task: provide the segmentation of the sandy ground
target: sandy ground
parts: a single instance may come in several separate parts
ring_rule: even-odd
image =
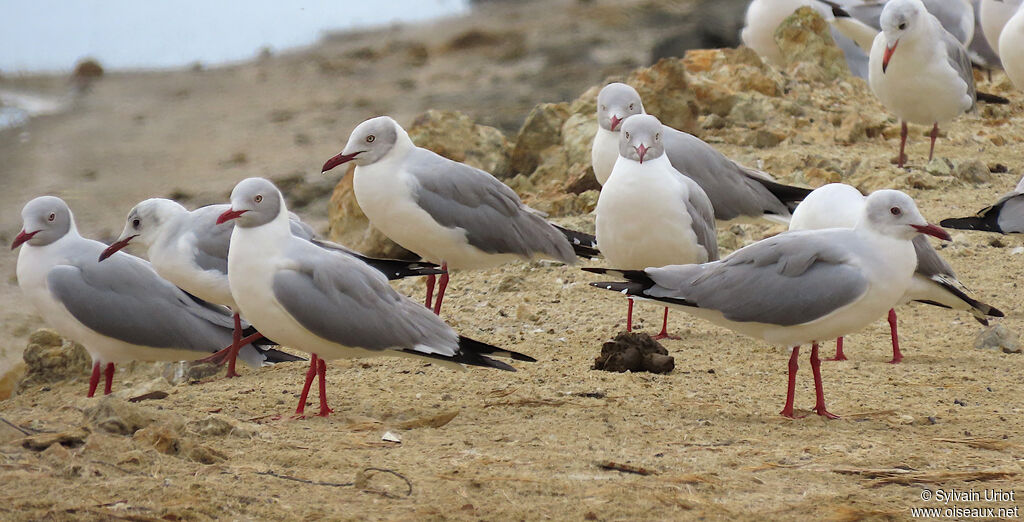
[[[512,373],[475,369],[461,373],[413,361],[386,359],[331,362],[327,376],[333,416],[291,421],[305,367],[301,362],[245,371],[243,378],[175,386],[161,385],[152,371],[118,372],[114,403],[156,387],[170,396],[134,407],[159,417],[164,444],[147,437],[106,434],[82,417],[102,399],[84,399],[84,379],[29,390],[0,404],[0,417],[28,431],[61,432],[91,426],[83,445],[40,452],[24,448],[15,429],[0,425],[0,514],[2,519],[470,519],[909,518],[911,507],[1014,508],[1022,501],[923,502],[922,491],[1022,490],[1024,413],[1020,392],[1024,356],[972,347],[980,326],[968,316],[919,305],[900,309],[904,364],[889,365],[888,326],[882,321],[846,339],[850,361],[822,365],[829,409],[844,419],[829,422],[814,415],[793,422],[777,416],[785,397],[786,353],[675,312],[669,325],[683,340],[664,342],[677,365],[669,375],[613,374],[589,370],[601,344],[624,326],[625,302],[618,296],[586,286],[592,278],[572,267],[520,262],[485,271],[454,273],[443,317],[463,334],[533,355],[539,360]],[[86,236],[111,239],[131,205],[148,196],[184,195],[191,206],[221,200],[242,177],[302,178],[325,192],[299,211],[323,227],[331,180],[319,178],[319,164],[336,152],[354,123],[383,112],[405,121],[428,108],[460,109],[482,122],[513,130],[533,103],[573,99],[588,86],[642,64],[651,38],[620,29],[647,19],[642,3],[626,11],[559,2],[540,21],[515,6],[430,25],[338,36],[311,50],[225,69],[108,75],[67,111],[0,134],[1,240],[17,234],[21,205],[36,194],[55,193],[68,199]],[[1024,170],[1024,95],[1010,94],[1014,105],[965,117],[949,127],[937,153],[956,162],[975,158],[1010,168],[984,185],[948,183],[931,190],[908,190],[931,220],[972,212],[1011,188]],[[959,233],[942,253],[979,297],[1004,310],[1006,327],[1020,332],[1024,255],[1013,253],[1018,239]],[[881,137],[843,147],[812,136],[762,150],[739,147],[710,134],[726,153],[786,178],[817,156],[895,178],[900,173],[889,163],[898,141]],[[10,365],[40,321],[22,300],[14,278],[14,254],[0,258],[7,283],[0,286],[4,358]],[[503,63],[496,46],[447,51],[451,38],[472,28],[524,37],[523,55]],[[581,39],[597,47],[591,63],[567,74],[552,50]],[[6,79],[0,86],[60,92],[63,79]],[[797,406],[805,411],[814,401],[806,355],[798,379]],[[909,152],[912,171],[920,171],[927,144],[916,127]],[[640,305],[641,329],[654,334],[660,325],[661,309]],[[411,43],[423,44],[430,57],[422,67],[405,65]],[[419,298],[422,281],[402,281],[396,287]],[[592,216],[575,216],[562,222],[582,228],[592,227]],[[203,428],[218,419],[232,427],[225,436]],[[778,228],[754,226],[744,229],[754,239]],[[607,461],[632,467],[643,474],[601,468]],[[401,443],[381,441],[387,430],[399,435]]]

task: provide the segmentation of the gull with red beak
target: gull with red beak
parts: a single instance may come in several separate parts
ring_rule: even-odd
[[[923,234],[913,239],[917,265],[910,287],[899,304],[918,302],[954,310],[969,311],[980,324],[988,326],[988,317],[1004,317],[1003,313],[994,307],[970,297],[966,288],[957,278],[953,269],[939,254]],[[853,228],[862,215],[866,198],[854,186],[833,182],[815,190],[795,209],[789,230],[808,230],[832,228]],[[892,308],[888,313],[893,353],[890,363],[897,364],[903,359],[899,346],[896,311]],[[837,339],[836,355],[832,360],[842,361],[847,359],[843,351],[843,337]]]
[[[611,174],[601,191],[596,208],[596,226],[598,247],[610,265],[621,269],[638,270],[653,266],[700,263],[718,260],[714,213],[711,202],[699,185],[676,170],[665,154],[663,126],[656,117],[648,115],[635,115],[624,121],[620,132],[619,155]],[[626,330],[632,331],[633,298],[628,299]],[[654,338],[668,338],[667,326],[668,308],[664,310],[662,331]]]
[[[767,174],[738,165],[695,136],[663,125],[661,136],[668,160],[674,168],[697,183],[711,201],[716,219],[723,221],[747,221],[763,219],[779,223],[787,223],[792,209],[811,190],[775,183]],[[592,145],[592,162],[596,178],[602,185],[606,183],[619,156],[620,132],[625,121],[636,115],[645,114],[643,103],[638,92],[631,86],[621,83],[613,83],[604,87],[598,95],[597,106],[598,129]]]
[[[232,319],[226,309],[195,298],[159,276],[146,261],[122,252],[113,253],[103,264],[97,260],[107,245],[79,236],[72,213],[63,200],[45,195],[28,202],[22,212],[24,228],[14,241],[12,248],[21,248],[17,264],[17,278],[22,291],[46,322],[64,336],[82,344],[91,355],[94,362],[88,397],[94,395],[103,367],[106,380],[105,393],[110,394],[116,363],[138,360],[147,361],[174,361],[199,359],[222,349],[232,341]],[[274,362],[300,360],[296,357],[275,350],[265,350],[252,344],[244,344],[239,355],[243,361],[255,367]]]
[[[549,222],[537,211],[523,204],[516,193],[487,172],[443,157],[431,151],[416,146],[399,124],[389,117],[381,116],[363,122],[354,129],[343,151],[323,164],[323,173],[350,161],[355,164],[353,186],[356,200],[372,225],[398,244],[431,262],[442,264],[442,268],[486,268],[519,259],[548,258],[570,264],[574,263],[576,254],[586,257],[595,255],[592,236],[564,229]],[[441,275],[434,311],[439,314],[448,280],[448,273]],[[433,276],[427,278],[426,306],[431,308],[434,284]]]
[[[211,205],[190,211],[175,201],[162,198],[151,198],[139,203],[129,212],[124,229],[119,238],[99,256],[100,262],[130,244],[137,244],[147,249],[147,256],[157,273],[189,293],[206,301],[228,307],[234,311],[234,340],[231,349],[213,359],[227,358],[227,378],[238,376],[235,370],[237,353],[241,347],[263,336],[257,332],[243,339],[243,330],[248,327],[237,312],[238,308],[231,294],[227,272],[229,243],[235,222],[217,224],[218,218],[231,207],[227,204]],[[384,273],[389,279],[441,273],[438,266],[427,263],[369,258],[336,244],[317,239],[311,227],[303,222],[295,214],[289,214],[289,225],[293,234],[324,248],[343,251],[356,257]]]
[[[786,403],[780,415],[794,419],[795,379],[798,367],[799,346],[812,344],[810,359],[816,394],[815,411],[824,417],[837,418],[826,410],[818,354],[818,341],[842,336],[861,329],[884,315],[903,298],[911,284],[917,261],[912,240],[921,233],[949,240],[949,235],[939,227],[927,223],[909,196],[896,190],[880,190],[867,197],[861,219],[853,229],[839,228],[786,232],[739,249],[720,261],[634,270],[586,268],[590,272],[618,276],[625,281],[590,283],[597,287],[679,308],[722,327],[777,345],[791,348]]]
[[[901,118],[901,140],[897,165],[902,168],[906,161],[905,148],[908,131],[907,122],[924,125],[931,125],[929,161],[933,158],[935,143],[940,123],[945,123],[974,108],[977,97],[970,58],[964,45],[945,29],[934,16],[927,11],[920,0],[889,0],[883,9],[880,19],[882,30],[875,39],[870,53],[869,82],[871,89],[885,107]]]
[[[269,338],[313,355],[296,413],[301,416],[314,376],[319,378],[320,416],[326,416],[332,411],[327,405],[325,376],[326,360],[341,358],[396,356],[419,358],[457,368],[465,364],[513,371],[512,367],[489,356],[500,356],[522,361],[535,361],[530,357],[460,336],[436,315],[392,289],[384,275],[357,258],[342,251],[324,249],[292,234],[283,195],[270,181],[260,178],[249,178],[236,185],[231,194],[231,208],[222,212],[218,222],[236,221],[228,253],[228,275],[232,295],[242,315]]]

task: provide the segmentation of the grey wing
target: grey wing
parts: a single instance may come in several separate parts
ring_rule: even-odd
[[[273,277],[273,291],[278,301],[301,325],[323,339],[345,346],[370,350],[407,349],[450,356],[456,355],[458,343],[457,334],[428,309],[399,294],[387,284],[387,279],[379,272],[351,257],[337,251],[328,251],[307,243],[292,249],[295,268],[279,270]]]
[[[220,214],[229,209],[231,205],[210,205],[195,210],[191,214],[192,220],[182,221],[182,226],[189,226],[190,230],[182,232],[191,233],[194,237],[194,263],[202,269],[216,271],[226,275],[228,270],[227,265],[227,260],[231,234],[234,227],[234,222],[217,224],[216,221]]]
[[[682,299],[695,306],[719,311],[729,320],[740,322],[758,322],[786,326],[806,323],[824,316],[855,301],[866,292],[868,284],[863,274],[849,262],[846,250],[810,231],[784,233],[741,249],[721,261],[702,265],[683,265],[649,269],[645,271],[657,285],[646,292],[653,297]]]
[[[967,85],[968,94],[972,101],[970,110],[974,109],[976,102],[977,96],[973,73],[972,65],[969,54],[963,44],[950,33],[939,26],[940,38],[947,51],[947,58],[950,65]]]
[[[924,235],[918,235],[912,241],[917,257],[917,264],[916,273],[929,278],[936,276],[946,276],[956,278],[955,274],[952,268],[937,252]]]
[[[719,259],[715,222],[714,209],[706,194],[693,180],[682,176],[689,189],[689,196],[686,202],[686,208],[692,222],[692,227],[700,245],[706,249],[708,256],[707,261],[715,261]]]
[[[289,221],[290,229],[293,235],[302,239],[309,240],[313,240],[318,236],[311,226],[301,220],[299,216],[289,211]]]
[[[711,202],[717,219],[726,221],[742,216],[760,216],[764,214],[791,215],[785,204],[760,183],[748,176],[743,168],[698,138],[686,133],[664,126],[666,151],[671,163],[677,170],[697,183],[704,190]]]
[[[1024,233],[1024,195],[1020,194],[1014,194],[1002,200],[1002,206],[999,212],[998,219],[998,224],[1003,233]]]
[[[437,222],[446,227],[464,229],[470,244],[486,252],[514,254],[526,258],[542,254],[569,264],[575,262],[574,252],[566,237],[540,216],[524,205],[514,191],[486,172],[442,157],[428,150],[416,148],[403,165],[419,184],[412,190],[418,204]]]
[[[90,249],[91,253],[81,256],[73,263],[56,267],[47,275],[47,283],[50,290],[75,318],[97,332],[122,341],[142,346],[213,352],[231,344],[232,319],[225,309],[198,301],[157,275],[147,262],[120,252],[101,263],[95,260],[102,248]]]
[[[923,0],[928,12],[935,16],[942,26],[958,40],[964,45],[969,45],[968,36],[972,31],[975,21],[974,16],[969,16],[967,11],[968,5],[958,0]]]
[[[877,30],[881,31],[880,22],[880,18],[881,12],[884,7],[884,1],[868,0],[860,2],[840,2],[844,10],[859,21],[872,27]]]

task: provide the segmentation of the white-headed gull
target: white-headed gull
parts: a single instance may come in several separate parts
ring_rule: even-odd
[[[594,268],[584,268],[592,272],[618,275],[627,281],[590,283],[596,287],[673,306],[732,330],[777,345],[792,347],[786,405],[780,413],[786,417],[794,417],[794,397],[799,345],[812,343],[811,362],[816,394],[815,410],[820,416],[836,417],[826,410],[819,367],[818,341],[838,337],[860,329],[881,317],[901,299],[911,284],[916,263],[912,239],[922,233],[948,240],[950,236],[939,227],[927,223],[910,197],[899,191],[881,190],[868,197],[862,218],[854,228],[787,232],[741,248],[722,260],[703,264],[677,265],[634,271]]]
[[[713,205],[716,219],[725,221],[763,218],[778,223],[787,223],[792,209],[811,190],[775,183],[767,174],[738,165],[695,136],[663,125],[662,137],[668,159],[674,168],[697,183],[707,195]],[[598,95],[597,106],[598,129],[592,145],[592,162],[596,178],[604,185],[619,157],[621,123],[631,116],[645,113],[639,93],[631,86],[621,83],[613,83],[604,87]]]
[[[117,253],[101,264],[97,258],[107,245],[80,236],[71,211],[63,200],[49,195],[31,200],[22,210],[23,228],[12,244],[12,249],[21,247],[17,264],[18,283],[24,294],[46,321],[62,335],[83,344],[94,361],[88,396],[93,396],[99,381],[101,366],[105,364],[105,393],[110,394],[115,363],[137,360],[148,361],[169,361],[192,360],[208,356],[230,345],[232,341],[232,319],[226,309],[194,298],[159,276],[146,261],[124,253]],[[246,343],[241,352],[242,360],[257,367],[267,362],[301,360],[277,350],[266,351]]]
[[[455,367],[466,364],[513,371],[512,367],[487,356],[502,356],[524,361],[534,361],[530,357],[460,336],[436,315],[392,289],[385,276],[362,261],[342,251],[324,249],[292,234],[283,196],[270,181],[260,178],[249,178],[236,185],[231,196],[231,207],[220,216],[218,222],[237,221],[231,237],[228,259],[228,275],[232,294],[241,314],[266,336],[285,345],[313,354],[296,414],[302,416],[307,395],[314,376],[319,375],[320,415],[326,417],[331,411],[326,402],[325,361],[330,359],[380,356],[385,355],[423,358]]]
[[[992,205],[981,210],[974,216],[959,218],[949,218],[941,221],[941,226],[956,229],[986,231],[1004,234],[1013,234],[1024,233],[1024,177],[1018,183],[1013,191],[1005,195]]]
[[[984,35],[989,44],[996,53],[1002,57],[1002,53],[1000,47],[1000,42],[1001,34],[1009,20],[1013,17],[1016,12],[1018,7],[1023,4],[1022,0],[981,0],[979,11],[982,29]]]
[[[718,256],[713,206],[704,191],[692,180],[681,174],[672,166],[666,154],[661,122],[652,115],[635,115],[621,124],[619,155],[611,174],[602,188],[596,208],[596,232],[598,247],[610,265],[622,269],[637,270],[652,266],[699,263],[717,260]],[[633,300],[628,299],[626,331],[632,331]],[[667,327],[668,307],[665,307],[662,330],[654,339],[668,338]]]
[[[988,325],[987,316],[1004,317],[1002,312],[985,303],[976,300],[968,295],[965,287],[957,278],[951,266],[943,259],[922,234],[913,239],[918,264],[911,284],[899,305],[914,301],[956,310],[969,311],[978,322]],[[865,198],[854,186],[838,183],[825,185],[813,191],[795,210],[790,225],[790,230],[809,230],[831,228],[853,228],[863,213]],[[899,363],[903,358],[899,347],[896,312],[892,308],[888,314],[893,352],[891,363]],[[843,340],[841,336],[837,341],[836,355],[832,360],[847,360],[843,350]]]
[[[1006,23],[1001,33],[999,40],[1000,57],[1005,71],[1018,90],[1024,91],[1024,3],[1017,10],[1013,17]]]
[[[929,162],[932,158],[939,124],[952,120],[975,106],[976,94],[971,63],[965,46],[941,26],[937,19],[926,10],[920,0],[890,0],[884,7],[880,19],[882,30],[875,39],[870,55],[869,82],[871,88],[882,104],[901,119],[901,140],[897,166],[902,167],[907,159],[904,152],[907,136],[907,122],[932,126]]]
[[[441,275],[434,310],[439,314],[448,280],[447,268],[468,269],[491,267],[517,259],[548,258],[571,264],[575,263],[577,253],[588,257],[595,254],[590,236],[558,227],[544,219],[539,212],[523,204],[516,193],[487,172],[446,158],[414,144],[405,130],[393,118],[381,116],[364,121],[355,128],[342,152],[325,162],[322,173],[350,161],[355,164],[353,184],[356,201],[373,226],[399,245],[429,261],[441,264],[445,273]],[[434,279],[428,276],[426,306],[431,307]]]
[[[175,201],[162,198],[151,198],[139,203],[129,212],[123,232],[100,256],[101,261],[133,242],[147,248],[147,257],[158,274],[189,293],[209,302],[229,307],[234,311],[234,344],[224,355],[228,362],[227,378],[238,376],[235,370],[235,359],[239,348],[262,337],[259,332],[242,339],[241,335],[244,325],[231,294],[227,275],[229,242],[234,223],[216,224],[218,217],[231,206],[227,204],[205,206],[191,211]],[[363,256],[336,244],[316,239],[312,229],[292,213],[289,222],[293,234],[325,248],[343,250],[383,272],[389,279],[442,273],[437,266],[427,263],[371,258]]]

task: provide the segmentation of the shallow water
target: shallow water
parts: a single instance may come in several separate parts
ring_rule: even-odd
[[[381,2],[367,2],[348,0],[308,0],[297,2],[274,0],[251,0],[244,2],[211,2],[207,0],[81,0],[73,2],[58,0],[4,0],[0,17],[0,73],[70,71],[77,61],[85,57],[94,57],[107,69],[172,68],[200,62],[206,65],[218,65],[252,58],[265,48],[276,51],[312,44],[326,32],[401,22],[412,22],[463,13],[469,9],[468,0],[389,0]]]

